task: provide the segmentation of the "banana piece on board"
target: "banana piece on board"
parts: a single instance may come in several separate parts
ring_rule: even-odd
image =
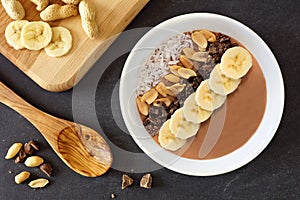
[[[38,50],[42,49],[47,46],[50,42],[52,38],[52,30],[49,24],[45,22],[39,21],[35,21],[37,22],[30,22],[24,25],[21,32],[21,41],[22,43],[27,49],[32,50]]]
[[[211,72],[208,81],[209,87],[216,93],[224,96],[229,94],[236,90],[239,85],[241,81],[241,79],[233,79],[228,77],[221,72],[219,63],[217,64]]]
[[[7,43],[15,49],[18,50],[25,48],[25,47],[22,43],[20,38],[21,34],[21,31],[24,25],[25,25],[30,22],[26,21],[28,20],[16,20],[18,21],[13,21],[9,23],[5,30],[5,36]]]
[[[195,99],[195,93],[193,93],[185,100],[183,108],[183,114],[186,120],[190,122],[196,123],[200,123],[205,121],[211,116],[212,112],[212,111],[205,110],[198,106]]]
[[[158,140],[161,146],[166,149],[168,150],[175,151],[182,147],[186,142],[186,140],[185,139],[181,139],[174,136],[174,134],[172,134],[169,127],[170,127],[170,120],[167,120],[162,126],[159,131]]]
[[[202,81],[199,87],[197,88],[195,98],[197,105],[201,107],[203,109],[210,111],[212,111],[218,108],[225,102],[226,98],[226,96],[220,95],[211,90],[208,83],[208,80],[204,80],[206,81]]]
[[[200,124],[187,121],[183,114],[183,109],[181,108],[177,110],[176,110],[174,114],[171,116],[170,121],[170,129],[173,134],[177,137],[181,139],[185,139],[189,138],[197,134],[199,127],[200,129]]]
[[[54,27],[52,28],[53,36],[52,34],[52,39],[49,45],[46,46],[45,49],[46,54],[52,57],[59,57],[67,54],[70,50],[72,46],[72,36],[70,32],[67,28],[63,27]]]
[[[252,59],[251,55],[247,50],[242,47],[233,47],[225,51],[221,58],[220,68],[221,72],[227,76],[228,77],[234,79],[238,79],[244,76],[249,71],[252,66]]]

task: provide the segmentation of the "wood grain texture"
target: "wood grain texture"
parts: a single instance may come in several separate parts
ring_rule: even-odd
[[[97,22],[99,26],[99,30],[100,34],[93,40],[89,39],[84,32],[81,26],[80,16],[72,17],[70,18],[48,23],[52,26],[63,26],[67,28],[71,31],[73,38],[73,46],[70,52],[65,56],[58,58],[49,57],[44,50],[38,51],[20,50],[18,51],[14,49],[7,44],[4,36],[5,28],[12,20],[5,12],[1,4],[0,7],[0,53],[6,57],[22,71],[43,88],[49,91],[57,92],[67,90],[73,87],[93,65],[116,38],[115,35],[123,31],[125,28],[146,4],[150,0],[93,0],[94,3],[97,9]],[[31,21],[41,20],[39,16],[39,12],[35,10],[35,6],[28,0],[20,0],[24,7],[26,12],[25,19]]]
[[[55,117],[41,111],[29,104],[0,82],[0,102],[11,108],[23,116],[37,128],[47,141],[56,153],[64,162],[69,167],[76,172],[84,176],[91,177],[95,177],[100,176],[106,172],[111,167],[113,158],[112,157],[111,149],[104,139],[95,131],[85,126],[61,119]]]

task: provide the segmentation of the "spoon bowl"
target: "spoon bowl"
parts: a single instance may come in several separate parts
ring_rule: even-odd
[[[3,84],[0,81],[0,102],[14,110],[24,117],[36,127],[44,137],[56,153],[66,165],[76,172],[84,176],[91,177],[95,177],[100,176],[106,172],[111,167],[113,159],[110,147],[100,134],[91,128],[52,116],[34,107],[28,103]]]

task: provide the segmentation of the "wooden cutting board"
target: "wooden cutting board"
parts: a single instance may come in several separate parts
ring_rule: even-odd
[[[0,4],[0,53],[6,57],[22,71],[43,88],[49,91],[57,92],[67,90],[73,87],[75,83],[86,73],[105,51],[116,38],[108,40],[107,39],[123,31],[125,28],[147,3],[150,0],[93,0],[94,3],[97,9],[97,22],[99,26],[100,33],[96,39],[90,40],[82,30],[80,16],[73,17],[59,21],[48,23],[52,26],[63,26],[67,28],[71,31],[73,38],[73,46],[70,52],[65,56],[58,58],[49,57],[44,50],[39,51],[21,50],[16,50],[8,45],[6,42],[4,34],[6,26],[13,20],[8,16]],[[26,12],[25,19],[31,21],[41,20],[38,11],[36,11],[35,6],[28,0],[20,0],[24,7]]]

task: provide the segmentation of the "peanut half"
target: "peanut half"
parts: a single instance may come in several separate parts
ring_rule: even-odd
[[[36,9],[37,11],[41,11],[45,9],[49,4],[49,0],[30,0],[32,3],[36,5]]]
[[[153,88],[151,89],[142,96],[141,100],[148,103],[149,105],[155,101],[158,96],[158,92]]]
[[[38,156],[32,156],[30,157],[29,157],[26,159],[24,164],[28,167],[35,167],[39,166],[44,162],[43,158],[42,158]]]
[[[179,68],[183,68],[180,66],[176,65],[173,65],[169,66],[169,68],[170,72],[177,76],[180,76],[177,71]]]
[[[180,55],[179,59],[183,66],[187,68],[192,69],[194,65],[192,61],[187,58],[186,56],[182,55]]]
[[[209,53],[207,52],[196,52],[192,57],[193,60],[200,62],[206,62],[208,58]]]
[[[94,39],[97,35],[99,30],[98,25],[96,21],[96,11],[95,7],[92,3],[85,0],[82,0],[79,4],[79,12],[81,17],[81,21],[82,27],[83,29],[90,39]]]
[[[201,32],[207,40],[207,41],[211,42],[215,42],[216,40],[216,35],[210,31],[206,30],[200,30],[200,34]]]
[[[180,78],[179,77],[174,75],[175,74],[166,74],[168,75],[164,76],[165,79],[170,82],[174,83],[178,83],[180,80]]]
[[[164,97],[167,97],[167,93],[165,84],[162,82],[158,83],[155,87],[156,91]]]
[[[64,5],[62,6],[57,4],[53,4],[49,6],[44,10],[40,13],[40,16],[43,21],[52,21],[64,19],[72,16],[76,16],[78,14],[77,7],[74,5]]]
[[[183,84],[177,83],[171,86],[167,86],[166,89],[171,92],[172,95],[173,93],[173,96],[178,94],[185,88],[186,84]]]
[[[38,179],[31,181],[28,185],[32,188],[42,188],[46,186],[49,182],[47,179],[41,178],[39,179]]]
[[[202,49],[206,49],[206,48],[208,44],[207,40],[203,34],[199,31],[194,31],[196,32],[193,32],[191,36],[193,41]]]
[[[15,182],[18,184],[20,184],[26,180],[30,177],[30,172],[26,171],[24,171],[20,173],[15,176]]]
[[[189,77],[197,76],[197,73],[196,75],[195,71],[192,70],[187,68],[182,68],[178,70],[178,72],[180,75],[182,77],[186,79],[191,78]]]
[[[14,143],[8,150],[6,155],[5,158],[6,159],[11,159],[13,158],[18,154],[22,147],[23,146],[22,143]]]
[[[142,101],[142,100],[141,96],[138,96],[136,100],[136,103],[139,111],[142,115],[147,116],[149,111],[149,106],[146,102]]]
[[[192,59],[192,57],[195,52],[192,48],[187,48],[189,47],[185,48],[184,47],[183,52],[187,58]]]
[[[8,15],[14,20],[20,20],[24,18],[25,16],[25,11],[23,5],[19,2],[21,1],[15,0],[1,0],[3,7]]]

